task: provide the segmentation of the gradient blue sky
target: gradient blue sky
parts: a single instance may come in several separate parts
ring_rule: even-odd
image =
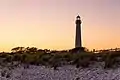
[[[0,47],[0,51],[10,51],[11,48],[18,46],[22,46],[26,47],[29,46],[33,46],[44,49],[46,48],[51,49],[69,49],[74,47],[75,29],[75,18],[78,14],[81,16],[82,22],[82,38],[83,46],[84,46],[90,49],[94,49],[92,48],[98,49],[111,48],[120,47],[120,36],[119,38],[120,30],[120,0],[0,0]]]

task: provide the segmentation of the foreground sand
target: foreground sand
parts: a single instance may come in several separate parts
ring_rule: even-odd
[[[97,63],[93,65],[92,65],[88,68],[76,68],[75,66],[71,65],[67,65],[60,67],[58,67],[58,70],[54,70],[53,68],[48,68],[44,66],[40,66],[30,65],[29,68],[24,68],[23,66],[25,65],[20,65],[20,66],[15,68],[11,70],[10,70],[6,68],[1,68],[0,70],[1,74],[3,71],[7,71],[6,72],[4,76],[0,76],[0,80],[120,80],[120,68],[112,69],[103,69],[102,65],[104,64],[101,63]],[[10,76],[9,75],[6,79],[7,74],[11,75]]]

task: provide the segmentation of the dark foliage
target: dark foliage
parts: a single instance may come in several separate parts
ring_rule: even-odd
[[[36,65],[43,65],[52,67],[56,70],[58,66],[61,66],[65,64],[69,64],[76,65],[76,68],[82,67],[85,68],[90,66],[88,65],[90,65],[92,61],[97,61],[104,62],[105,64],[104,68],[112,68],[119,65],[120,63],[120,51],[103,51],[99,53],[94,53],[90,52],[89,53],[87,49],[83,47],[81,48],[75,48],[68,51],[66,50],[67,51],[62,50],[64,51],[53,51],[55,50],[51,51],[46,49],[45,50],[34,48],[36,47],[30,47],[32,48],[28,47],[27,48],[21,47],[15,47],[17,48],[13,48],[11,53],[5,53],[5,52],[0,54],[0,57],[1,61],[8,62],[10,62],[8,63],[16,61],[27,64],[28,66],[29,64]]]

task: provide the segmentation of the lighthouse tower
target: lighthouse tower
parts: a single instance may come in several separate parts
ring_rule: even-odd
[[[82,47],[81,36],[81,20],[79,14],[76,18],[76,35],[75,44],[75,48],[79,48]]]

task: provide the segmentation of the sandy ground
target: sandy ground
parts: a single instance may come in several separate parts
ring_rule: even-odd
[[[7,68],[1,68],[0,71],[1,77],[0,75],[0,80],[120,80],[120,68],[112,69],[103,69],[102,65],[100,64],[102,63],[97,63],[94,65],[89,66],[91,67],[85,68],[76,68],[75,66],[71,65],[67,65],[60,67],[58,67],[58,70],[54,70],[53,68],[48,68],[44,66],[40,66],[30,65],[29,68],[24,68],[23,66],[25,65],[22,65],[16,68],[10,70]],[[5,73],[3,76],[4,71]]]

